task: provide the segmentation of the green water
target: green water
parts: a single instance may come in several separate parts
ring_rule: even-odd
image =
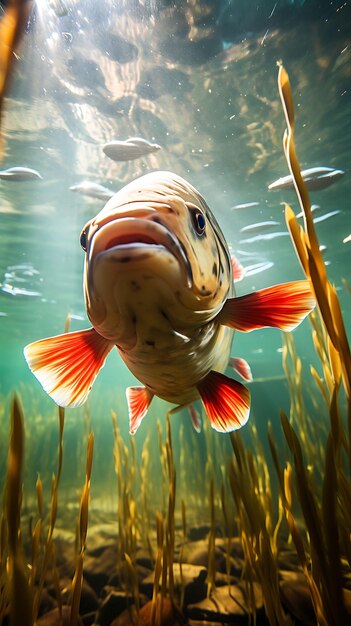
[[[259,273],[248,275],[236,288],[238,295],[279,282],[301,278],[303,274],[286,231],[282,202],[291,202],[296,213],[300,210],[293,192],[268,192],[267,184],[288,173],[281,145],[285,124],[277,87],[277,61],[282,60],[290,76],[296,107],[296,138],[301,167],[328,166],[346,170],[343,178],[330,188],[312,194],[312,202],[321,205],[320,215],[336,210],[341,212],[316,226],[330,275],[338,290],[347,325],[350,318],[350,297],[342,286],[342,276],[350,280],[350,244],[342,241],[350,233],[351,31],[350,2],[248,3],[225,3],[197,2],[190,8],[183,2],[176,3],[176,9],[167,3],[118,3],[70,2],[68,15],[60,18],[43,2],[39,2],[21,47],[3,120],[5,147],[2,169],[20,164],[37,169],[44,179],[19,183],[0,181],[0,282],[32,293],[13,296],[0,289],[0,376],[2,393],[28,385],[42,411],[56,416],[54,406],[29,371],[23,356],[23,346],[32,341],[62,332],[67,314],[72,313],[71,330],[87,327],[82,289],[83,253],[78,241],[83,224],[103,207],[103,202],[70,192],[69,187],[87,179],[117,190],[134,178],[153,170],[172,170],[197,186],[216,216],[233,251],[245,267],[265,262],[271,267]],[[279,331],[265,330],[234,337],[233,354],[247,358],[257,382],[252,385],[252,420],[265,425],[268,418],[278,417],[281,406],[289,407],[281,362],[281,336]],[[125,387],[136,382],[116,354],[111,355],[89,398],[94,429],[101,420],[100,444],[110,437],[110,408],[117,408],[125,437],[128,431]],[[163,146],[159,152],[128,163],[115,163],[103,154],[102,145],[108,140],[140,136]],[[248,241],[260,233],[240,234],[241,227],[269,219],[280,223],[272,231],[283,233],[275,239]],[[297,350],[306,366],[314,359],[308,320],[295,333]],[[151,413],[150,424],[165,413],[166,404],[158,402]],[[190,427],[187,412],[174,417],[174,424]],[[69,410],[66,424],[82,419],[82,411]],[[137,436],[142,442],[149,425],[146,418]],[[234,204],[257,203],[247,209],[232,210]]]

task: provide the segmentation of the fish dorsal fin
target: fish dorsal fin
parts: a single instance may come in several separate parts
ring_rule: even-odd
[[[94,328],[90,329],[67,333],[38,341],[27,345],[24,349],[24,355],[31,370],[47,393],[61,407],[78,406],[84,403],[98,373],[103,366],[107,355],[115,345],[97,333]]]
[[[197,386],[199,393],[212,427],[217,431],[222,432],[229,432],[240,428],[248,421],[250,406],[250,392],[244,385],[222,374],[212,370]]]
[[[153,395],[145,386],[131,386],[126,389],[126,391],[129,413],[130,434],[135,434],[140,425],[142,420],[146,414],[154,394]]]
[[[233,274],[233,278],[235,282],[241,281],[244,278],[245,274],[245,269],[236,257],[232,254],[231,257],[231,261]]]
[[[242,358],[238,357],[231,357],[229,360],[229,366],[245,380],[245,381],[250,382],[253,380],[252,374],[250,366],[246,360]]]
[[[315,308],[315,299],[312,292],[309,281],[302,280],[277,285],[242,296],[228,299],[225,303],[218,317],[219,323],[243,332],[247,332],[264,327],[275,327],[285,331],[290,331],[300,324],[305,317]]]

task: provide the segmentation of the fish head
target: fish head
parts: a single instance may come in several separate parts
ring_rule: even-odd
[[[230,254],[224,236],[211,211],[198,191],[182,178],[169,172],[153,172],[137,179],[123,188],[109,200],[102,211],[84,227],[81,236],[81,243],[86,252],[84,282],[85,298],[88,317],[95,328],[100,334],[119,345],[131,346],[135,340],[135,327],[138,320],[148,318],[150,325],[155,324],[161,331],[169,328],[180,333],[192,326],[197,326],[212,320],[221,309],[227,297],[233,293],[232,269]]]

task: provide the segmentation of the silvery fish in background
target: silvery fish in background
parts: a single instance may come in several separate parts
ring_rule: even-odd
[[[82,230],[80,242],[85,254],[84,288],[87,314],[92,325],[90,329],[68,333],[29,344],[23,351],[29,366],[47,392],[59,406],[78,406],[85,402],[95,379],[110,351],[115,347],[130,370],[143,385],[129,387],[126,391],[129,409],[130,433],[135,434],[155,395],[176,405],[172,412],[201,399],[213,429],[223,433],[240,428],[249,418],[250,394],[245,385],[223,374],[229,364],[246,380],[251,380],[250,368],[244,359],[230,357],[234,329],[245,332],[268,326],[287,331],[294,329],[316,305],[308,281],[302,280],[277,285],[235,298],[233,278],[242,276],[242,268],[236,259],[231,257],[225,238],[213,214],[199,192],[185,180],[170,172],[154,172],[137,179],[120,190]],[[191,410],[194,427],[199,429],[196,410]]]
[[[97,183],[92,182],[88,181],[84,181],[80,183],[69,187],[69,190],[94,198],[103,200],[107,201],[109,199],[113,196],[115,192],[110,190],[107,188]]]
[[[27,181],[35,179],[41,179],[43,178],[39,172],[33,169],[25,167],[18,166],[12,167],[5,170],[0,170],[0,178],[7,181],[20,182]]]
[[[344,175],[344,171],[326,167],[314,167],[301,171],[302,177],[309,191],[314,191],[321,190],[328,187],[337,181]],[[288,175],[280,178],[268,186],[268,190],[294,190],[293,175]]]
[[[244,233],[256,232],[268,229],[272,227],[280,225],[280,223],[276,221],[272,220],[268,220],[270,221],[264,221],[251,224],[245,226],[241,228],[239,232]]]
[[[118,140],[110,141],[103,146],[103,151],[110,159],[117,161],[126,161],[133,160],[162,149],[160,145],[153,143],[141,138],[134,137],[124,141]]]

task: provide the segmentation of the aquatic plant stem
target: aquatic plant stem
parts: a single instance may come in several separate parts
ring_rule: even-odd
[[[92,468],[94,441],[94,436],[92,431],[89,436],[88,443],[86,469],[86,478],[82,493],[80,506],[79,535],[80,547],[75,572],[72,583],[72,599],[70,617],[70,626],[76,626],[78,620],[80,599],[83,579],[83,563],[86,544],[88,521],[88,514],[90,491],[91,472]]]
[[[11,430],[6,482],[6,503],[5,507],[7,523],[9,558],[8,566],[10,582],[10,626],[32,626],[33,622],[32,615],[32,594],[28,582],[20,537],[20,519],[22,492],[22,471],[24,451],[24,439],[23,416],[18,399],[14,396],[11,406]]]
[[[295,150],[294,135],[294,110],[292,93],[288,75],[284,67],[280,65],[278,75],[278,86],[287,125],[283,140],[284,151],[289,169],[293,178],[295,188],[303,214],[305,230],[297,225],[295,216],[289,206],[286,210],[286,221],[299,259],[307,277],[310,278],[321,314],[331,341],[339,354],[343,381],[347,398],[348,408],[349,440],[349,461],[351,470],[351,354],[339,303],[335,288],[329,281],[319,245],[313,220],[308,191],[302,178],[301,171]]]

